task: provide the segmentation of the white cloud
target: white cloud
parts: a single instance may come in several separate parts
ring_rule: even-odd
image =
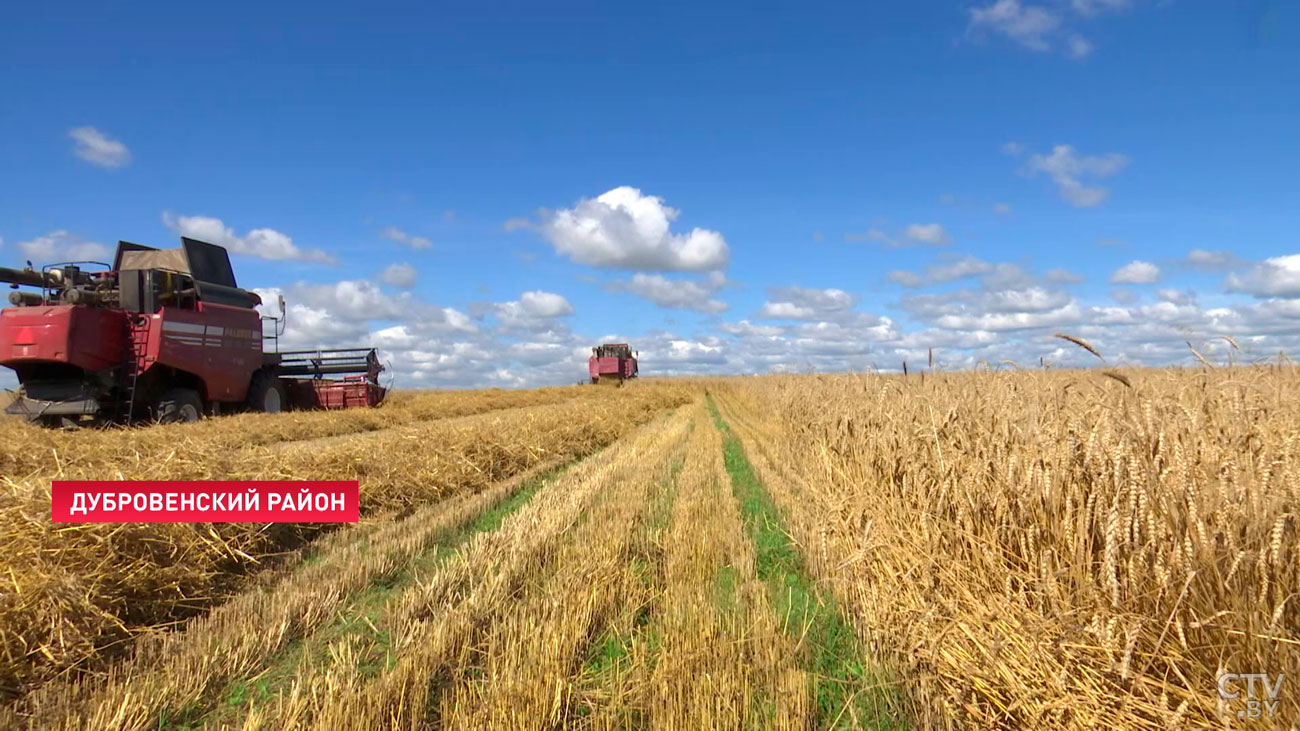
[[[132,158],[131,152],[125,144],[108,136],[91,126],[84,126],[71,129],[68,134],[74,141],[74,154],[81,159],[101,167],[110,168],[124,167],[130,163]]]
[[[521,294],[520,303],[526,313],[532,316],[552,318],[571,315],[574,313],[574,309],[564,296],[558,294],[544,291],[528,291]]]
[[[1197,248],[1190,251],[1185,260],[1185,264],[1191,268],[1213,272],[1221,272],[1243,265],[1243,261],[1230,251],[1226,250],[1212,251]]]
[[[787,302],[765,302],[758,313],[758,317],[766,319],[812,319],[816,314],[815,310],[810,307],[802,306]]]
[[[1016,0],[997,0],[986,6],[973,8],[969,12],[968,34],[978,37],[990,32],[1001,35],[1028,49],[1039,53],[1061,48],[1069,58],[1078,59],[1086,57],[1093,49],[1092,43],[1080,33],[1072,29],[1068,11],[1073,11],[1076,19],[1094,16],[1105,10],[1120,10],[1127,7],[1129,0],[1072,0],[1068,8],[1057,0],[1037,5]]]
[[[1267,259],[1244,273],[1228,275],[1225,284],[1227,291],[1249,294],[1258,297],[1300,297],[1300,254],[1292,254]]]
[[[975,312],[940,316],[935,321],[935,326],[945,329],[969,331],[973,330],[994,332],[1026,330],[1041,328],[1059,327],[1080,322],[1084,315],[1076,305],[1072,304],[1057,309],[1034,312]]]
[[[888,275],[889,279],[905,287],[913,288],[922,287],[925,283],[925,279],[921,276],[913,272],[905,270],[893,270]]]
[[[727,283],[726,277],[720,272],[712,272],[706,280],[700,281],[681,279],[673,280],[658,274],[637,273],[628,282],[613,282],[608,285],[612,291],[626,291],[648,299],[662,307],[674,309],[687,309],[709,314],[721,313],[728,308],[727,304],[713,296]]]
[[[916,246],[946,246],[952,242],[952,238],[948,231],[940,224],[936,223],[921,224],[914,223],[909,225],[897,236],[892,235],[878,228],[872,228],[863,234],[853,233],[846,233],[843,238],[847,242],[865,242],[869,241],[881,243],[890,248],[902,248]]]
[[[1070,57],[1076,59],[1080,59],[1085,57],[1090,54],[1093,49],[1093,45],[1084,36],[1077,34],[1072,34],[1067,41],[1067,52]]]
[[[1016,141],[1008,141],[1002,145],[1000,149],[1004,154],[1015,157],[1023,155],[1027,149],[1024,144]]]
[[[94,242],[88,241],[65,230],[56,230],[27,241],[18,242],[17,246],[25,258],[32,261],[38,267],[48,264],[70,261],[98,261],[109,263],[114,251],[107,246]]]
[[[296,260],[329,263],[335,262],[335,258],[326,252],[315,249],[304,249],[297,246],[289,236],[274,229],[266,228],[253,229],[243,236],[239,236],[220,219],[206,216],[178,216],[165,211],[161,216],[166,226],[179,235],[222,246],[233,253],[271,260]]]
[[[941,255],[920,273],[904,270],[894,270],[887,275],[890,280],[910,289],[979,277],[983,288],[988,291],[1009,290],[1022,290],[1036,286],[1038,280],[1033,274],[1017,264],[1005,262],[991,263],[969,255]],[[1053,284],[1071,284],[1083,281],[1082,277],[1061,267],[1049,270],[1041,280]]]
[[[1181,290],[1170,288],[1164,288],[1157,291],[1157,296],[1160,300],[1177,305],[1187,305],[1194,304],[1197,298],[1196,293],[1192,290]]]
[[[1084,281],[1084,277],[1065,268],[1055,268],[1046,272],[1045,277],[1047,281],[1055,283],[1066,284],[1070,284],[1079,283]]]
[[[1126,156],[1114,153],[1096,156],[1078,155],[1071,145],[1055,145],[1050,155],[1035,154],[1031,156],[1026,167],[1027,174],[1046,173],[1056,184],[1062,197],[1077,207],[1091,207],[1099,204],[1107,198],[1109,191],[1105,188],[1098,186],[1089,187],[1082,182],[1084,178],[1106,178],[1122,170],[1129,163]]]
[[[970,277],[998,274],[998,267],[970,255],[941,255],[935,262],[927,266],[922,275],[906,270],[894,270],[888,274],[889,279],[906,287],[915,288],[929,285],[946,283]],[[1001,265],[1003,276],[1012,275],[1018,279],[1022,271],[1014,265]]]
[[[1012,211],[1011,205],[1007,203],[996,203],[993,208],[993,212],[998,215],[1009,215]]]
[[[679,211],[664,204],[661,198],[644,194],[636,188],[622,186],[606,192],[594,199],[583,199],[573,208],[544,213],[537,228],[558,253],[590,266],[657,271],[711,271],[725,268],[729,258],[729,246],[719,232],[697,227],[686,233],[671,233],[670,224],[679,217]]]
[[[995,264],[990,272],[981,279],[981,283],[986,290],[1016,290],[1028,288],[1034,285],[1034,277],[1017,264],[1003,262]]]
[[[1083,15],[1093,15],[1102,11],[1109,10],[1121,10],[1125,9],[1130,5],[1129,0],[1072,0],[1071,7],[1077,12]]]
[[[414,267],[406,263],[392,263],[377,276],[381,281],[405,289],[413,287],[417,279],[418,273]]]
[[[427,249],[432,248],[433,242],[426,237],[410,234],[403,230],[395,226],[388,226],[383,230],[381,234],[384,238],[409,246],[414,249]]]
[[[949,259],[927,267],[927,280],[932,283],[945,283],[969,277],[987,274],[993,271],[994,267],[989,263],[972,256],[967,255],[959,258]]]
[[[1110,278],[1111,283],[1134,284],[1147,284],[1156,282],[1159,278],[1161,273],[1159,267],[1152,263],[1139,260],[1135,260],[1115,271]]]
[[[410,293],[391,295],[385,292],[374,282],[366,280],[345,280],[330,284],[310,283],[298,283],[291,286],[284,293],[289,304],[299,304],[329,313],[331,317],[348,322],[364,322],[370,320],[405,320],[411,313],[416,301]]]
[[[784,329],[778,326],[762,325],[754,325],[748,320],[742,320],[735,323],[722,323],[718,329],[723,332],[734,335],[755,336],[767,338],[777,337],[784,333]]]
[[[970,9],[970,28],[975,31],[990,31],[1001,34],[1026,48],[1036,51],[1048,51],[1051,47],[1050,36],[1060,27],[1062,20],[1060,15],[1044,7],[1032,5],[1023,5],[1017,0],[998,0],[990,5]]]
[[[792,286],[769,288],[769,300],[763,304],[758,316],[767,319],[791,319],[804,320],[831,317],[841,313],[847,313],[856,303],[856,298],[847,292],[836,288],[820,289]]]
[[[943,246],[951,243],[951,237],[941,224],[935,223],[927,224],[910,224],[905,231],[906,238],[916,242],[936,246]]]
[[[572,315],[576,311],[565,297],[556,293],[538,290],[523,292],[518,300],[496,303],[489,309],[505,329],[513,331],[543,332],[561,329],[556,319]]]
[[[1131,289],[1125,288],[1114,288],[1110,290],[1110,295],[1113,300],[1121,304],[1132,304],[1137,302],[1140,298],[1139,294]]]

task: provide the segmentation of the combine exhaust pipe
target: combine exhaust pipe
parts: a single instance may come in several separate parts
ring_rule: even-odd
[[[38,287],[52,287],[57,285],[55,278],[44,272],[36,271],[32,269],[17,269],[0,267],[0,283],[7,283]]]

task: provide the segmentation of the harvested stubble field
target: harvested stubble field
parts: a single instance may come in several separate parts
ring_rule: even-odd
[[[1296,506],[1300,498],[1300,375],[1288,367],[1197,370],[1051,371],[764,377],[638,383],[623,389],[566,389],[508,394],[417,394],[367,416],[307,414],[234,418],[130,432],[57,435],[57,457],[3,448],[23,473],[10,477],[0,518],[14,545],[0,609],[10,699],[0,713],[0,727],[64,728],[1010,728],[1150,728],[1224,726],[1215,677],[1224,672],[1300,675]],[[262,526],[80,526],[57,532],[48,522],[48,480],[56,474],[72,477],[359,477],[365,502],[362,524],[318,535],[305,526],[268,531]],[[1300,695],[1284,684],[1274,725],[1300,720]],[[271,562],[266,555],[306,541],[305,546]],[[33,446],[42,434],[18,431]],[[191,615],[175,627],[149,627]]]

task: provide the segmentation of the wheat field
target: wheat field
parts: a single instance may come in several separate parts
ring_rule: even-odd
[[[626,388],[403,394],[376,411],[241,416],[125,431],[50,433],[8,423],[0,453],[0,533],[11,547],[0,583],[0,728],[529,728],[1188,728],[1292,725],[1300,718],[1300,695],[1284,684],[1272,720],[1239,719],[1216,685],[1222,673],[1300,674],[1299,582],[1300,374],[1288,366],[1114,371],[1020,370],[643,380]],[[55,526],[49,522],[49,480],[55,478],[359,479],[363,521],[347,527],[238,525]]]

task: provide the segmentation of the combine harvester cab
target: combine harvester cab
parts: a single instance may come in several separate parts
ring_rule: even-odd
[[[632,351],[628,343],[608,343],[593,348],[589,363],[589,374],[592,384],[622,385],[626,380],[637,377],[638,371],[637,354]]]
[[[387,392],[376,381],[381,370],[374,348],[342,351],[264,352],[264,340],[278,341],[278,332],[265,337],[262,324],[269,319],[277,328],[283,318],[264,318],[256,308],[262,301],[257,294],[238,287],[225,248],[183,237],[180,249],[162,250],[120,241],[113,264],[84,262],[19,270],[0,268],[0,282],[11,283],[10,307],[0,311],[0,364],[16,372],[21,387],[6,411],[47,426],[73,426],[85,423],[129,423],[141,420],[190,421],[225,411],[280,411],[290,408],[336,408],[377,405]]]

